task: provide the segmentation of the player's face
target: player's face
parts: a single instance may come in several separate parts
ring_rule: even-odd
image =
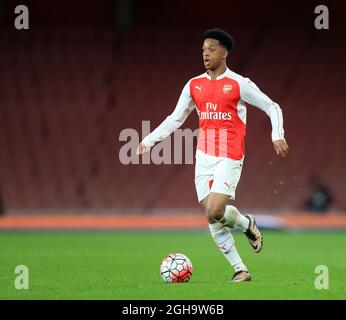
[[[204,65],[207,70],[214,70],[218,68],[223,62],[226,59],[227,55],[227,50],[223,47],[220,45],[218,40],[208,38],[204,40],[202,51],[203,49],[203,57]]]

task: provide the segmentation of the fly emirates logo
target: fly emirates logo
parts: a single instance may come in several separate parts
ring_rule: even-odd
[[[217,104],[214,104],[210,102],[207,102],[206,105],[206,111],[202,112],[199,112],[199,118],[202,120],[231,120],[232,116],[231,117],[231,112],[227,112],[217,111]]]

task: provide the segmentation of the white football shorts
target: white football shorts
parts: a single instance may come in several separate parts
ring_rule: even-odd
[[[240,160],[235,160],[224,157],[218,157],[206,154],[198,149],[196,151],[195,178],[195,184],[199,203],[212,192],[228,195],[233,201],[235,198],[235,193],[241,174],[244,158]]]

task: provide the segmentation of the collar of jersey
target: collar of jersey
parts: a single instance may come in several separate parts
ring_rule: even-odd
[[[230,71],[228,67],[227,66],[225,72],[221,74],[218,76],[217,77],[215,80],[212,80],[210,76],[209,76],[207,72],[205,74],[208,79],[213,81],[218,80],[219,80],[225,77],[228,72]]]

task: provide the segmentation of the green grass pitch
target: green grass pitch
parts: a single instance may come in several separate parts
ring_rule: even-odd
[[[240,233],[234,233],[238,250],[252,273],[253,282],[234,284],[226,282],[233,272],[217,248],[208,232],[110,232],[4,232],[0,234],[0,299],[194,299],[346,299],[346,293],[346,234],[342,232],[264,232],[264,249],[259,255],[252,252],[246,238]],[[166,284],[160,279],[159,268],[162,258],[173,251],[186,254],[192,261],[194,269],[191,281],[187,283]],[[14,285],[16,275],[15,270],[16,265],[26,265],[29,269],[29,290],[17,290]],[[317,290],[314,285],[315,278],[319,275],[314,272],[316,265],[326,265],[329,270],[329,289]]]

